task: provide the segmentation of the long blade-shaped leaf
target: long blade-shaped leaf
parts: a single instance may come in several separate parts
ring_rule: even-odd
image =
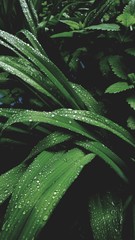
[[[21,164],[16,167],[1,175],[0,178],[0,204],[8,198],[11,194],[13,190],[18,182],[19,179],[22,175],[26,169],[24,165],[22,164]]]
[[[14,123],[21,122],[23,123],[28,122],[41,122],[64,128],[69,130],[80,134],[84,136],[94,140],[95,138],[93,133],[90,133],[82,126],[73,119],[71,119],[65,116],[60,116],[59,114],[55,114],[55,112],[42,112],[26,110],[27,111],[23,110],[20,112],[19,110],[19,113],[14,115],[8,120],[3,129],[7,129],[6,128]]]
[[[29,121],[38,122],[42,122],[50,124],[61,127],[66,128],[69,130],[76,132],[88,137],[95,139],[94,134],[89,132],[74,120],[80,121],[97,127],[98,127],[102,128],[111,132],[122,139],[127,142],[134,147],[135,147],[135,140],[132,136],[127,130],[110,120],[102,116],[90,111],[79,110],[65,109],[61,109],[53,112],[49,112],[27,111],[22,111],[15,115],[7,121],[4,128],[5,128],[17,122],[25,122]]]
[[[83,152],[78,149],[73,149],[66,153],[58,153],[54,154],[47,152],[42,152],[29,167],[26,172],[22,177],[19,182],[15,190],[10,203],[9,208],[7,212],[5,222],[3,226],[3,230],[0,237],[5,240],[10,238],[11,240],[15,239],[30,239],[34,238],[45,224],[50,216],[53,210],[65,192],[69,187],[78,175],[82,169],[87,163],[91,162],[95,155],[93,154],[89,154],[85,156]]]
[[[22,8],[22,10],[28,23],[28,25],[30,28],[30,29],[33,33],[34,34],[36,35],[37,31],[36,31],[38,20],[38,18],[32,2],[33,1],[27,0],[19,0],[20,4]]]
[[[29,64],[28,63],[26,68],[25,64],[25,60],[23,65],[22,66],[21,59],[14,58],[12,57],[3,56],[1,57],[0,58],[0,68],[1,66],[4,70],[9,72],[10,73],[15,75],[31,86],[37,91],[38,91],[54,101],[54,103],[58,103],[61,107],[63,105],[50,93],[51,89],[51,88],[47,82],[47,81],[45,82],[46,79],[35,69]]]
[[[46,137],[44,138],[35,146],[34,147],[26,159],[27,160],[34,157],[44,150],[45,150],[58,144],[69,140],[71,138],[70,134],[68,134],[60,132],[55,132],[53,133],[52,133]]]
[[[92,111],[77,110],[67,109],[61,109],[55,111],[56,115],[65,116],[72,119],[87,123],[94,126],[102,128],[111,132],[122,139],[127,142],[131,145],[135,147],[135,140],[129,132],[125,129],[119,125],[115,123],[109,119],[108,119],[103,116],[99,115]]]
[[[108,148],[104,145],[99,142],[77,142],[77,146],[78,145],[85,148],[86,149],[96,154],[97,155],[107,163],[127,184],[128,180],[128,179],[124,172],[126,168],[126,166],[124,162],[114,153]]]
[[[59,90],[62,95],[63,96],[70,102],[73,107],[77,108],[77,109],[81,107],[84,108],[84,105],[82,101],[76,93],[72,88],[68,80],[65,76],[52,61],[38,51],[33,48],[28,44],[16,37],[4,31],[0,31],[0,37],[10,44],[12,46],[18,51],[19,55],[22,54],[39,68],[41,72],[43,72],[50,80]]]

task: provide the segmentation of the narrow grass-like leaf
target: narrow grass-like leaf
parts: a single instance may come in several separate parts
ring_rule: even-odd
[[[68,100],[70,104],[74,106],[76,108],[84,107],[84,105],[82,101],[71,87],[70,84],[65,76],[52,61],[43,55],[38,51],[33,48],[28,44],[16,37],[4,31],[0,31],[0,37],[3,39],[15,48],[18,52],[19,53],[23,54],[27,58],[39,68],[41,72],[43,72],[50,80],[59,90],[62,95]]]
[[[125,163],[113,152],[108,148],[104,145],[99,142],[77,142],[76,144],[96,154],[97,155],[107,163],[120,177],[121,178],[127,183],[128,181],[128,179],[124,172],[125,171],[126,167]],[[124,168],[124,171],[123,170]]]
[[[84,136],[94,140],[95,138],[93,133],[90,133],[82,126],[73,119],[69,118],[68,117],[58,113],[57,115],[56,112],[42,112],[26,110],[22,111],[18,113],[20,114],[16,114],[9,119],[5,125],[3,129],[3,130],[14,123],[21,122],[23,123],[28,122],[36,122],[40,123],[40,122],[49,124],[67,129],[70,131],[72,131],[80,134]]]
[[[11,146],[13,144],[18,145],[25,145],[26,146],[27,145],[26,142],[13,139],[12,137],[12,139],[10,138],[2,137],[0,140],[0,144],[4,144],[8,143],[9,145],[9,142]]]
[[[37,27],[37,23],[36,25],[38,18],[37,20],[36,10],[35,12],[34,7],[32,1],[28,0],[19,0],[20,4],[22,8],[22,10],[28,23],[28,25],[30,28],[30,29],[33,33],[35,36],[37,33],[36,29]],[[35,21],[36,19],[36,23]]]
[[[60,132],[55,132],[53,133],[52,133],[46,137],[44,138],[36,145],[34,147],[26,159],[27,160],[34,157],[44,150],[45,150],[56,145],[69,140],[71,138],[70,134],[68,134]]]
[[[15,123],[20,122],[32,122],[30,121],[37,122],[42,122],[50,124],[68,129],[68,130],[76,132],[82,135],[92,139],[92,138],[95,139],[95,137],[93,133],[89,133],[86,129],[76,122],[75,120],[83,122],[91,125],[94,126],[102,128],[111,132],[122,139],[127,142],[134,147],[135,147],[135,140],[132,136],[127,130],[110,120],[102,116],[90,111],[80,110],[64,109],[60,109],[53,112],[47,112],[29,111],[31,110],[23,111],[23,110],[17,114],[16,114],[10,118],[7,122],[4,127],[4,129]]]
[[[21,31],[26,37],[29,41],[33,47],[33,48],[37,50],[47,57],[48,57],[45,51],[42,47],[40,43],[39,43],[37,39],[30,31],[26,30],[21,30]]]
[[[31,86],[37,91],[52,99],[55,103],[61,106],[62,104],[49,92],[51,88],[47,82],[47,80],[45,83],[45,78],[34,68],[28,64],[27,67],[21,63],[21,59],[13,58],[14,57],[1,56],[0,59],[0,68],[1,66],[4,70],[9,72],[10,73],[15,75]]]
[[[71,84],[71,85],[75,92],[77,93],[84,103],[88,110],[92,111],[93,109],[93,111],[98,113],[98,114],[102,113],[102,110],[103,106],[98,102],[97,102],[90,92],[89,92],[84,88],[80,85],[72,83]]]
[[[91,30],[95,30],[110,31],[119,31],[120,29],[119,25],[115,24],[107,23],[109,24],[103,24],[93,25],[86,28],[84,29]]]
[[[22,175],[26,169],[24,165],[22,164],[21,164],[16,167],[1,175],[0,178],[0,204],[4,201],[10,196],[13,191],[13,190],[18,182],[19,179]]]
[[[55,113],[61,116],[65,116],[72,119],[87,123],[94,126],[102,128],[111,132],[122,139],[127,142],[131,145],[135,147],[135,140],[129,132],[125,129],[119,125],[115,123],[109,119],[94,112],[82,110],[63,109],[62,109],[58,110],[56,110]]]
[[[92,161],[95,156],[94,154],[89,154],[85,156],[83,152],[78,149],[73,149],[66,153],[58,153],[54,154],[47,152],[42,152],[29,167],[26,172],[22,177],[19,182],[15,190],[13,195],[6,215],[6,219],[2,229],[1,240],[10,238],[11,240],[15,239],[30,239],[34,238],[45,224],[50,216],[53,210],[65,192],[76,178],[82,169],[85,165]]]

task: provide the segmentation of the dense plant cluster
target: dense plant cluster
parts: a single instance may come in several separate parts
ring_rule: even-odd
[[[99,1],[93,0],[72,1],[68,0],[63,1],[59,0],[44,1],[30,0],[2,0],[0,4],[0,43],[1,47],[0,64],[0,88],[1,146],[2,152],[0,184],[0,193],[1,215],[0,221],[1,227],[0,240],[12,240],[52,239],[54,231],[57,239],[104,240],[112,239],[121,240],[135,240],[135,202],[134,183],[135,177],[134,173],[135,167],[135,95],[134,91],[135,81],[134,61],[135,57],[135,0],[114,1],[108,0]]]

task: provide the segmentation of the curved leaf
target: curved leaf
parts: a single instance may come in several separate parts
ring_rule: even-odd
[[[11,125],[18,122],[41,122],[46,123],[65,128],[69,130],[80,134],[84,136],[95,140],[95,138],[94,134],[90,133],[83,127],[79,124],[78,125],[77,121],[80,121],[91,125],[94,126],[102,128],[111,132],[122,139],[127,142],[131,145],[135,147],[135,140],[127,130],[110,120],[102,116],[90,111],[80,110],[64,109],[60,109],[53,112],[42,112],[26,110],[19,111],[19,113],[14,115],[8,120],[3,129],[5,129]]]
[[[28,168],[25,173],[19,181],[14,192],[10,202],[8,210],[6,214],[5,222],[3,226],[2,231],[0,236],[1,240],[10,238],[12,240],[17,239],[31,239],[35,237],[47,221],[56,205],[62,197],[66,191],[72,183],[77,177],[82,169],[85,165],[92,161],[95,156],[94,154],[89,154],[85,156],[83,152],[78,149],[74,149],[64,153],[56,153],[42,152],[34,161]]]
[[[128,183],[128,179],[124,172],[125,172],[126,166],[124,162],[114,153],[108,148],[106,146],[99,142],[93,142],[88,141],[90,142],[76,142],[76,144],[94,153],[106,162],[117,174],[125,183]]]
[[[13,191],[13,190],[17,184],[20,177],[22,176],[26,169],[24,165],[25,164],[21,164],[8,171],[0,176],[0,204],[4,201],[10,196]]]

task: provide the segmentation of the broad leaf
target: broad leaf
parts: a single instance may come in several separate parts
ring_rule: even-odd
[[[73,149],[66,153],[62,152],[58,153],[42,152],[34,161],[28,168],[25,173],[19,181],[13,194],[9,206],[7,213],[6,212],[5,222],[2,228],[2,231],[0,236],[1,240],[9,238],[12,240],[17,239],[31,239],[35,238],[40,230],[45,225],[53,210],[66,191],[72,183],[77,177],[82,169],[85,165],[92,161],[95,156],[94,154],[89,154],[85,156],[83,152],[78,149]]]
[[[19,179],[23,174],[26,169],[24,165],[22,164],[21,164],[16,167],[8,171],[0,176],[0,204],[4,201],[10,196],[13,191],[15,187],[18,182]]]
[[[135,16],[132,15],[128,13],[124,13],[120,15],[117,17],[118,22],[119,22],[126,27],[127,27],[131,26],[135,24]]]
[[[127,79],[127,73],[126,75],[125,65],[123,63],[123,59],[122,57],[118,55],[113,55],[115,56],[110,56],[108,59],[109,63],[114,74],[118,77],[125,80]]]
[[[131,116],[130,115],[127,121],[127,125],[130,129],[135,130],[135,117]]]
[[[110,86],[106,89],[105,93],[108,93],[113,94],[121,92],[134,88],[134,85],[130,85],[126,82],[119,82],[115,83]]]
[[[130,106],[132,108],[135,110],[135,95],[132,95],[127,98],[127,102]]]

